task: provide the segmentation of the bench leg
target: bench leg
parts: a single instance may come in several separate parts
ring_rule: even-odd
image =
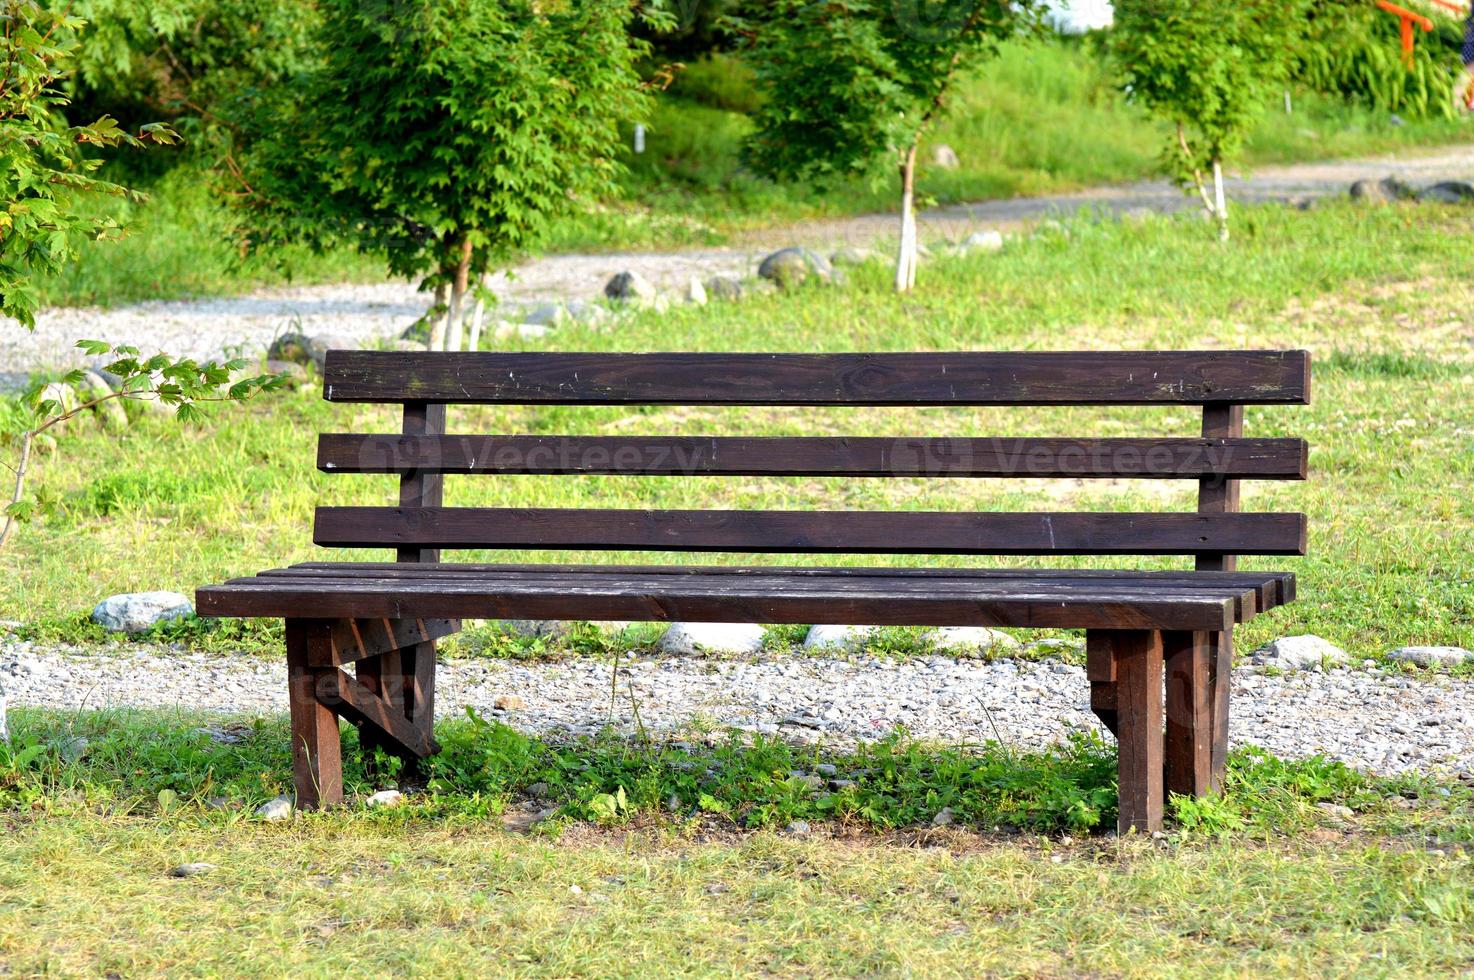
[[[1211,720],[1211,756],[1209,786],[1213,792],[1223,792],[1229,739],[1230,697],[1233,663],[1233,632],[1229,631],[1208,633],[1210,654],[1209,697]]]
[[[1104,671],[1100,664],[1109,649],[1115,681],[1093,681],[1093,684],[1109,684],[1114,690],[1118,747],[1119,833],[1158,831],[1162,825],[1164,805],[1164,768],[1163,655],[1162,634],[1153,630],[1104,630],[1087,633],[1087,650],[1096,649],[1097,673]]]
[[[1165,713],[1166,717],[1165,776],[1167,792],[1200,798],[1216,789],[1213,766],[1213,676],[1215,672],[1213,634],[1201,630],[1163,633],[1166,681]]]
[[[327,807],[342,801],[341,743],[337,715],[320,698],[324,679],[322,669],[312,667],[311,644],[327,642],[327,631],[321,622],[287,619],[286,638],[293,767],[297,806],[304,808]]]

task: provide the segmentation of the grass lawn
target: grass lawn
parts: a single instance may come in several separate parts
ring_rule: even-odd
[[[1173,833],[1160,841],[1112,838],[1114,755],[1086,740],[1045,753],[890,741],[847,754],[713,735],[683,747],[604,739],[554,746],[472,718],[442,725],[428,792],[393,810],[350,809],[271,825],[251,820],[249,806],[286,789],[288,749],[283,719],[218,719],[178,714],[17,711],[15,751],[0,753],[0,969],[18,974],[262,974],[759,975],[1446,975],[1474,969],[1474,806],[1469,785],[1369,778],[1333,764],[1236,754],[1225,799],[1177,806]],[[1313,445],[1310,482],[1248,486],[1246,508],[1303,510],[1311,517],[1310,557],[1246,562],[1300,573],[1300,600],[1243,630],[1242,650],[1279,634],[1315,632],[1364,657],[1408,641],[1474,646],[1474,451],[1474,296],[1466,209],[1245,208],[1226,248],[1196,219],[1076,220],[983,255],[924,264],[918,293],[895,297],[883,265],[859,269],[850,285],[635,315],[603,330],[566,325],[537,350],[833,350],[1307,347],[1315,353],[1313,405],[1249,410],[1249,435],[1304,435]],[[311,467],[317,432],[394,429],[389,409],[328,405],[309,389],[214,412],[198,429],[141,411],[126,434],[73,424],[38,471],[41,513],[0,556],[0,618],[22,619],[37,639],[99,640],[85,613],[111,592],[194,586],[315,555],[308,530],[314,504],[390,501],[391,479],[318,475]],[[1188,507],[1192,491],[1142,483],[1049,486],[1001,481],[515,478],[449,481],[449,504],[994,509]],[[452,432],[1191,435],[1199,419],[1187,408],[1041,411],[657,409],[453,409]],[[193,647],[278,655],[273,627],[191,623],[165,637]],[[857,776],[855,786],[815,795],[794,775],[825,761]],[[358,797],[378,786],[350,761],[347,786]],[[168,870],[187,861],[217,866],[196,877],[173,879]],[[949,805],[956,827],[933,831],[929,816]]]
[[[607,741],[554,749],[492,725],[442,725],[447,752],[436,760],[430,792],[399,808],[300,815],[288,824],[260,824],[242,806],[278,790],[287,755],[282,724],[234,725],[224,746],[190,716],[117,713],[68,718],[22,712],[18,739],[44,747],[84,733],[90,745],[81,762],[65,763],[53,749],[20,766],[0,756],[5,829],[0,852],[0,967],[14,974],[382,975],[691,976],[785,975],[1064,976],[1451,974],[1474,967],[1474,812],[1469,787],[1371,780],[1318,760],[1288,765],[1245,753],[1232,760],[1230,794],[1164,840],[1105,838],[996,823],[986,810],[1028,799],[1038,817],[1058,816],[1113,763],[1087,748],[1084,763],[987,749],[969,766],[961,752],[896,745],[871,750],[858,788],[813,798],[783,771],[808,761],[777,743],[679,751]],[[966,829],[917,827],[904,806],[937,807],[943,801],[971,806]],[[803,836],[774,831],[773,806],[832,817]],[[617,787],[629,787],[628,811],[602,813],[594,805]],[[170,869],[199,861],[214,866],[195,877],[171,878]],[[534,779],[551,785],[535,803],[524,792]],[[557,810],[528,830],[529,810]]]

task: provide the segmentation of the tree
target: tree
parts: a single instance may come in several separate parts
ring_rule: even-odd
[[[929,128],[947,112],[949,94],[958,75],[994,53],[1000,40],[1018,32],[1026,23],[1027,5],[996,0],[774,0],[762,10],[734,21],[733,28],[749,37],[747,55],[768,98],[755,117],[756,128],[746,147],[749,161],[760,172],[779,179],[812,179],[821,183],[846,175],[870,175],[887,160],[900,175],[901,230],[895,275],[895,289],[907,292],[915,283],[917,255],[915,184],[918,147]]]
[[[102,162],[81,152],[83,148],[113,147],[175,142],[177,137],[168,127],[153,123],[130,135],[106,115],[87,125],[69,125],[59,112],[68,102],[60,88],[84,21],[46,9],[31,0],[0,0],[4,30],[0,32],[0,217],[0,314],[33,327],[37,296],[33,284],[37,274],[54,273],[75,256],[78,244],[84,239],[105,237],[119,231],[116,222],[88,209],[88,199],[99,195],[134,196],[127,188],[95,176]]]
[[[239,157],[230,160],[247,247],[297,240],[322,249],[349,245],[386,256],[392,274],[421,277],[423,287],[450,289],[447,315],[434,323],[430,346],[457,348],[467,292],[492,266],[538,244],[553,221],[615,186],[620,123],[643,117],[649,101],[635,64],[644,47],[627,32],[635,12],[627,0],[413,0],[324,0],[321,67],[305,74],[283,96],[258,101]]]
[[[1283,91],[1307,22],[1308,0],[1126,0],[1115,5],[1116,23],[1111,46],[1132,98],[1150,112],[1168,121],[1174,127],[1163,157],[1166,170],[1189,192],[1197,191],[1209,216],[1216,221],[1222,241],[1229,238],[1228,212],[1223,183],[1223,162],[1238,148],[1270,99]]]

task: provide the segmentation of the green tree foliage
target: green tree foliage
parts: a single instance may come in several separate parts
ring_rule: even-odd
[[[554,219],[615,188],[620,123],[644,117],[650,100],[635,65],[644,48],[627,31],[634,13],[628,0],[415,0],[323,0],[322,62],[279,97],[260,100],[237,168],[239,213],[251,248],[295,239],[323,249],[348,243],[386,257],[393,273],[422,278],[427,286],[452,288],[448,316],[436,322],[431,344],[458,347],[464,296],[493,264],[537,245]]]
[[[216,132],[237,98],[262,87],[274,85],[307,67],[306,58],[320,23],[313,0],[47,0],[47,6],[86,19],[88,26],[75,53],[76,68],[67,88],[79,109],[91,114],[110,113],[126,118],[136,115],[173,122],[197,144]]]
[[[83,20],[48,10],[30,0],[0,0],[4,23],[0,23],[0,179],[0,314],[33,327],[37,296],[33,284],[38,273],[54,273],[75,256],[79,242],[116,233],[118,224],[89,208],[89,198],[99,195],[129,195],[127,188],[94,176],[101,162],[82,153],[84,147],[140,146],[147,142],[168,143],[177,139],[172,130],[156,123],[144,127],[134,136],[107,115],[87,125],[69,125],[60,112],[68,103],[60,87],[78,43],[77,36]]]
[[[1228,236],[1228,215],[1222,180],[1223,162],[1238,148],[1270,98],[1282,92],[1305,28],[1309,0],[1125,0],[1116,4],[1112,48],[1133,99],[1174,126],[1163,158],[1168,170],[1186,189],[1197,191],[1225,241]]]
[[[759,172],[781,179],[825,180],[847,174],[873,174],[886,162],[899,171],[901,187],[901,232],[895,279],[896,290],[907,291],[914,285],[916,268],[915,175],[919,143],[930,127],[946,112],[948,96],[957,75],[995,52],[998,42],[1026,25],[1025,5],[992,0],[776,0],[732,23],[735,30],[751,39],[747,54],[767,99],[755,116],[756,129],[747,146],[749,160]]]

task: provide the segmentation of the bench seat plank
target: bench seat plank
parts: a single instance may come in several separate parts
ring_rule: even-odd
[[[807,569],[793,571],[751,568],[721,573],[680,574],[634,568],[532,571],[526,566],[319,564],[276,570],[198,591],[201,616],[525,618],[720,621],[775,623],[847,622],[882,625],[976,625],[1025,627],[1219,630],[1263,610],[1260,602],[1275,603],[1278,576],[1236,573],[1217,583],[1166,577],[1159,573],[1082,574],[1059,569],[1043,575],[1027,570],[927,576],[904,570]]]

